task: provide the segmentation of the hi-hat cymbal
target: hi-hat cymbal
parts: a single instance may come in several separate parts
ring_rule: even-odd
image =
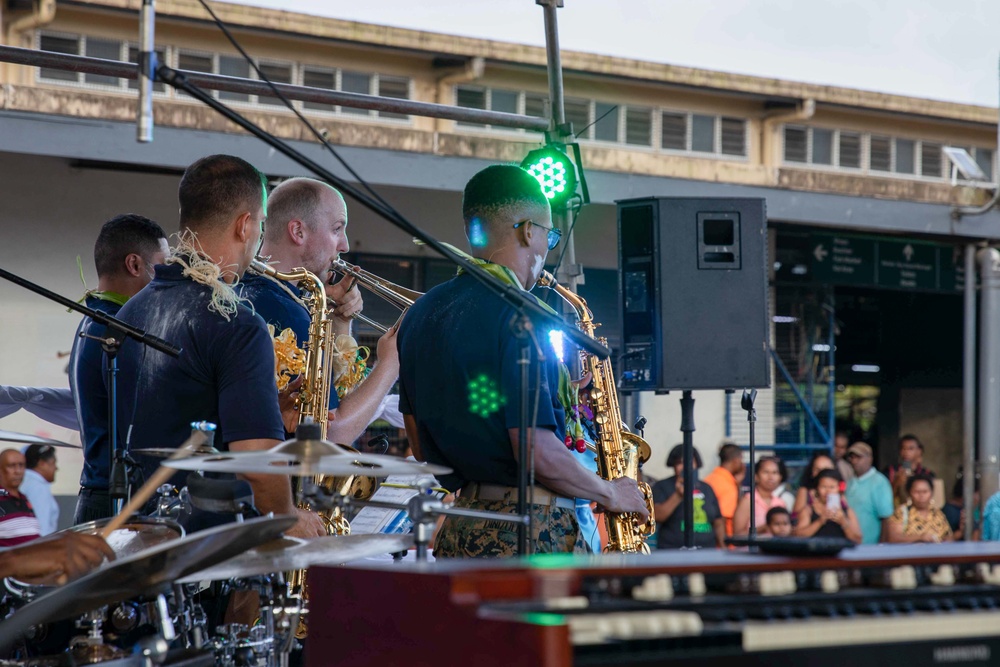
[[[274,449],[265,451],[233,452],[210,456],[199,456],[163,461],[162,466],[176,469],[212,472],[254,474],[278,474],[288,476],[311,476],[315,475],[385,477],[392,475],[442,475],[450,473],[451,469],[441,466],[413,462],[392,456],[341,452],[307,459],[277,452]]]
[[[229,559],[254,547],[274,540],[296,523],[295,515],[257,518],[204,530],[180,539],[169,541],[115,561],[77,580],[55,589],[31,602],[0,623],[0,651],[34,625],[78,616],[103,606],[144,594],[156,594],[168,589],[176,580]]]
[[[372,556],[403,551],[413,545],[413,535],[361,534],[357,535],[337,535],[305,540],[296,538],[284,537],[251,549],[245,553],[181,579],[178,583],[190,583],[256,576],[285,571],[297,570],[319,565],[333,566]]]
[[[81,445],[76,445],[53,439],[5,430],[0,430],[0,441],[28,444],[48,445],[56,447],[81,449]]]

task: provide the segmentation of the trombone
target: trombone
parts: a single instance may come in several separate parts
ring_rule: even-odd
[[[403,311],[410,307],[423,293],[405,288],[389,281],[338,258],[332,265],[333,270],[351,277],[358,283],[370,291]],[[387,333],[388,328],[359,313],[354,317],[382,333]]]

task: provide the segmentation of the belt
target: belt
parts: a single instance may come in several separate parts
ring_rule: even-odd
[[[496,501],[506,501],[512,503],[516,503],[518,499],[518,487],[486,483],[468,482],[461,490],[461,497],[471,500]],[[535,486],[529,490],[529,499],[533,500],[533,505],[555,507],[565,509],[575,509],[576,503],[575,499],[559,496],[543,487]]]

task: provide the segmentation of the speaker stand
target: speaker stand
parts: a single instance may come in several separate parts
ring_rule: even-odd
[[[684,468],[683,473],[684,493],[683,504],[684,548],[689,549],[694,548],[693,509],[694,488],[696,476],[696,472],[694,468],[693,443],[694,421],[694,401],[691,390],[684,390],[680,401],[681,409],[681,429],[683,436],[683,452]]]

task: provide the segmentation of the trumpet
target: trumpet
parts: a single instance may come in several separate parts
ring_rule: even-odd
[[[409,289],[383,279],[376,275],[338,258],[332,265],[333,270],[351,277],[358,283],[376,295],[403,311],[410,307],[423,293]],[[356,318],[382,333],[386,333],[388,328],[359,313]]]

